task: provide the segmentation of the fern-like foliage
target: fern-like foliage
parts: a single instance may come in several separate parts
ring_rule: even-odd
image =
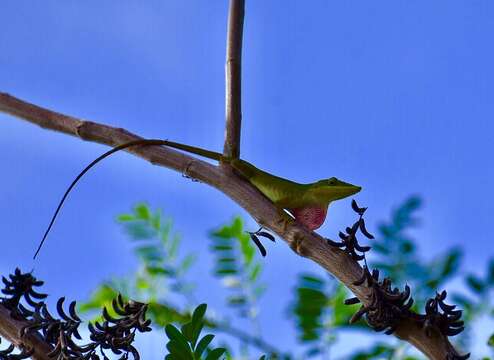
[[[228,305],[239,309],[241,315],[247,317],[255,319],[258,313],[257,301],[265,290],[265,286],[259,282],[259,276],[262,271],[262,264],[256,257],[256,250],[252,243],[249,235],[244,229],[242,220],[237,216],[231,224],[223,226],[217,230],[213,231],[211,235],[212,242],[211,249],[215,256],[215,266],[214,273],[217,277],[221,278],[224,285],[231,290],[231,294],[227,300]]]

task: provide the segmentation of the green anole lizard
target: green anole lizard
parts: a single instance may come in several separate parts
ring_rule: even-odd
[[[143,139],[125,143],[117,146],[103,154],[92,162],[78,175],[67,189],[60,202],[34,256],[34,259],[39,252],[68,194],[83,175],[92,167],[105,158],[118,151],[135,146],[165,146],[177,149],[231,165],[237,172],[254,186],[265,196],[283,213],[283,209],[288,210],[294,217],[297,222],[310,230],[314,230],[320,227],[325,220],[329,204],[333,201],[348,197],[360,191],[361,187],[341,181],[334,177],[307,184],[301,184],[273,175],[261,170],[244,160],[227,158],[219,153],[192,146],[165,140]]]

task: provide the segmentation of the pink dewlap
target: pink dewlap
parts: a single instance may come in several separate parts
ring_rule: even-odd
[[[327,208],[319,207],[313,206],[315,207],[307,207],[292,209],[290,211],[298,222],[306,227],[310,230],[315,230],[319,228],[324,222],[327,214]]]

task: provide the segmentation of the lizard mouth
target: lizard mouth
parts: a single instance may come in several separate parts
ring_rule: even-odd
[[[355,194],[359,192],[362,188],[359,186],[349,185],[351,186],[338,186],[334,188],[335,192],[337,195],[337,199],[342,199]]]

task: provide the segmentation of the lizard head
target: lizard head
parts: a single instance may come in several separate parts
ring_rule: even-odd
[[[326,202],[333,202],[331,201],[342,199],[357,193],[361,190],[361,187],[348,183],[342,181],[334,177],[327,179],[321,180],[313,184],[310,191],[313,193],[314,197],[321,201]]]

